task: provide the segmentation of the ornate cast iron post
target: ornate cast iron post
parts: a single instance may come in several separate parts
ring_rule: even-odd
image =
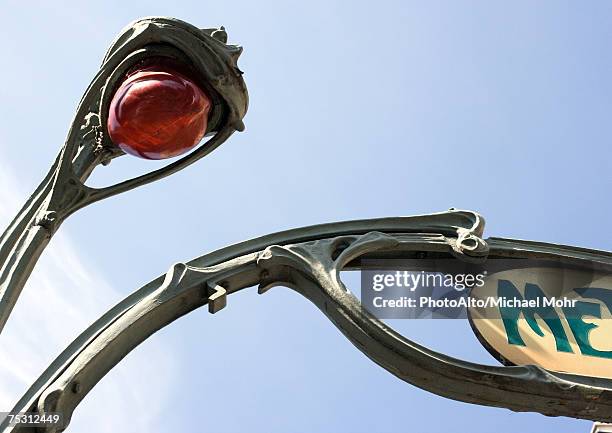
[[[229,138],[234,131],[242,131],[244,127],[242,120],[246,112],[248,100],[246,87],[236,63],[243,48],[226,44],[227,36],[224,29],[200,29],[176,19],[151,17],[135,21],[123,30],[111,45],[98,72],[83,96],[65,142],[47,175],[0,238],[0,332],[6,322],[30,273],[48,242],[64,220],[72,213],[95,202],[157,180],[177,172],[207,155]],[[208,140],[192,153],[155,171],[100,189],[88,187],[85,182],[97,165],[108,165],[112,159],[124,154],[110,139],[107,126],[111,97],[131,69],[151,58],[162,58],[189,69],[213,100],[207,130]]]

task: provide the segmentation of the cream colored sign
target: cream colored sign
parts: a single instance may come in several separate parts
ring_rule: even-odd
[[[471,296],[479,301],[480,305],[470,307],[469,312],[473,326],[480,338],[490,351],[514,365],[536,365],[551,370],[589,376],[612,378],[612,277],[588,271],[541,267],[535,268],[508,270],[489,275],[484,286],[472,289]]]

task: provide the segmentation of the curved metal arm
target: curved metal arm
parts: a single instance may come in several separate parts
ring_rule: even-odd
[[[246,112],[248,101],[246,87],[236,63],[242,50],[239,46],[225,45],[225,31],[212,29],[201,30],[183,21],[167,18],[152,17],[134,21],[113,42],[104,59],[103,64],[82,98],[65,143],[47,175],[0,238],[0,333],[7,320],[31,271],[50,239],[65,219],[74,212],[92,203],[168,176],[192,164],[218,147],[235,131],[245,129],[242,120]],[[153,56],[170,57],[184,64],[191,69],[213,99],[213,106],[208,133],[212,137],[190,154],[162,168],[132,179],[100,189],[87,187],[84,183],[96,166],[108,164],[112,159],[123,154],[111,141],[106,130],[108,107],[114,91],[124,78],[127,71],[144,59]]]
[[[359,302],[340,281],[340,270],[356,268],[360,258],[386,256],[413,257],[425,251],[452,255],[464,260],[484,260],[489,255],[506,256],[520,252],[537,256],[559,255],[559,246],[495,240],[488,245],[481,238],[484,224],[480,215],[470,212],[453,211],[424,216],[353,221],[308,227],[266,236],[225,248],[185,263],[175,264],[167,273],[139,289],[104,315],[77,338],[49,367],[15,406],[14,411],[63,412],[64,425],[46,430],[51,432],[66,429],[75,408],[96,383],[128,353],[153,333],[194,309],[208,304],[211,313],[223,308],[227,295],[258,284],[260,294],[277,285],[290,287],[314,303],[348,339],[369,358],[402,380],[437,394],[460,401],[556,416],[560,415],[603,421],[612,421],[612,381],[594,379],[550,372],[534,366],[514,367],[493,367],[462,361],[428,349],[403,337],[362,309]],[[595,256],[594,252],[564,248],[565,257],[574,260]],[[30,428],[3,426],[3,432],[34,432]],[[612,255],[598,255],[598,259],[612,264]]]

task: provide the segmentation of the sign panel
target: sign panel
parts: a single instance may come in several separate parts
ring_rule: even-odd
[[[612,276],[608,273],[585,268],[559,266],[558,262],[550,265],[542,264],[529,267],[529,261],[521,267],[514,269],[503,269],[489,273],[483,285],[473,287],[470,291],[470,297],[479,302],[471,302],[468,311],[472,326],[481,342],[494,356],[507,365],[537,365],[549,370],[596,377],[612,378]]]

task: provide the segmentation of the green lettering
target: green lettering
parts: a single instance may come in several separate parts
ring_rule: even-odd
[[[573,352],[568,340],[560,319],[558,315],[553,307],[543,307],[543,299],[547,297],[538,285],[527,283],[525,286],[525,298],[523,298],[517,288],[509,280],[499,280],[498,285],[498,296],[510,299],[519,299],[536,300],[540,299],[539,307],[513,308],[500,306],[500,312],[508,340],[509,344],[522,346],[526,346],[518,331],[518,321],[521,311],[531,329],[538,335],[542,337],[544,333],[538,324],[535,318],[536,314],[543,319],[555,338],[556,348],[558,352]]]
[[[599,304],[588,302],[577,301],[574,308],[570,307],[563,308],[565,315],[582,354],[610,359],[612,359],[612,351],[601,351],[594,348],[590,343],[589,338],[589,334],[593,329],[599,327],[591,323],[587,323],[582,320],[582,317],[589,316],[601,318],[601,312]]]

